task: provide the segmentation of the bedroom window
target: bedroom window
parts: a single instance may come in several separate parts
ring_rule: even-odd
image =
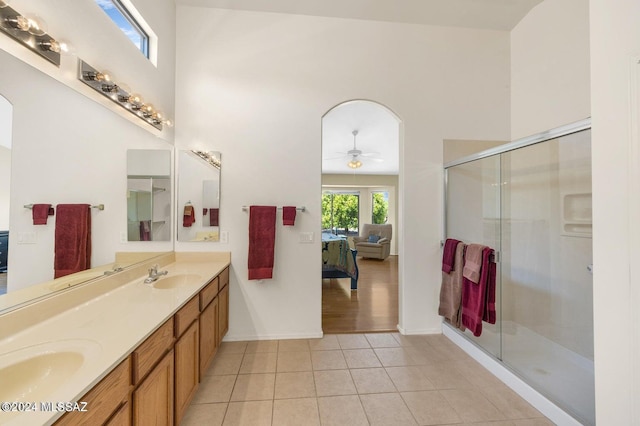
[[[150,57],[149,48],[149,44],[150,38],[148,34],[150,31],[145,31],[146,24],[142,19],[141,15],[129,4],[125,8],[125,3],[129,3],[127,0],[95,0],[98,5],[111,19],[137,48],[148,58]],[[136,14],[138,18],[133,18]]]
[[[383,224],[387,223],[388,218],[389,202],[389,193],[386,191],[372,191],[372,224]]]
[[[359,192],[333,191],[324,191],[322,197],[322,225],[323,231],[327,231],[337,235],[348,235],[346,236],[358,235],[359,231]]]

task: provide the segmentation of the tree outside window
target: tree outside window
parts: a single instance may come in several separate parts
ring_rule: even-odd
[[[384,191],[378,191],[372,193],[372,224],[384,224],[388,221],[389,197],[388,192]]]

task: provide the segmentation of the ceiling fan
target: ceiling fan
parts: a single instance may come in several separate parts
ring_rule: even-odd
[[[343,155],[339,157],[329,158],[324,159],[329,160],[340,159],[346,157],[351,159],[347,164],[350,168],[355,169],[359,168],[364,164],[360,160],[361,157],[367,157],[374,161],[384,161],[380,158],[375,158],[375,156],[379,154],[374,152],[365,153],[361,150],[357,148],[356,142],[356,138],[358,134],[358,130],[353,130],[352,132],[354,140],[353,144],[353,148],[345,153],[339,153]]]

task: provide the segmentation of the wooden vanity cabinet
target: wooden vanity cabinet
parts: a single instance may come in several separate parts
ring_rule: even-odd
[[[229,326],[229,290],[228,279],[227,284],[223,287],[221,284],[220,290],[218,294],[219,312],[218,331],[218,335],[217,339],[219,345],[228,330]],[[227,270],[226,270],[228,275],[228,268]]]
[[[202,380],[203,376],[214,357],[218,348],[218,320],[219,316],[218,299],[218,288],[219,278],[215,277],[200,293],[200,304],[201,310],[199,323],[200,327],[200,380]]]
[[[135,349],[132,355],[133,365],[133,379],[135,387],[132,399],[133,425],[174,425],[174,419],[174,322],[173,317],[161,326],[139,346]]]
[[[133,393],[133,424],[140,426],[168,426],[174,424],[174,352],[172,348],[161,360]]]
[[[85,395],[78,400],[78,402],[87,402],[86,412],[74,411],[66,414],[56,422],[57,426],[97,424],[102,424],[125,425],[130,424],[130,415],[126,414],[124,415],[129,418],[129,423],[124,422],[120,423],[117,418],[114,423],[110,423],[120,412],[123,408],[128,407],[129,396],[131,388],[131,367],[130,358],[127,357],[105,377]],[[129,413],[128,408],[125,412]]]
[[[199,333],[199,296],[197,295],[175,314],[175,327],[177,340],[174,348],[175,356],[175,424],[179,424],[194,395],[198,388],[200,376],[199,373],[199,344],[200,340]]]
[[[97,385],[80,400],[88,402],[88,412],[72,412],[63,416],[55,425],[75,425],[100,424],[113,426],[146,425],[162,426],[180,423],[196,392],[203,374],[214,358],[220,343],[228,329],[229,279],[229,268],[226,268],[134,350],[130,356],[115,368]]]

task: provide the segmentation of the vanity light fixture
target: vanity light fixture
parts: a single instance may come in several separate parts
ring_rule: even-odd
[[[198,150],[191,150],[191,152],[195,154],[199,157],[201,158],[215,168],[219,170],[221,169],[221,160],[212,152],[206,152]]]
[[[35,15],[22,15],[9,6],[8,0],[0,0],[0,32],[12,38],[57,66],[60,67],[60,54],[65,51],[65,44],[55,40],[54,38],[47,34],[46,23],[39,17]]]
[[[153,105],[144,101],[140,95],[133,93],[126,84],[118,83],[115,82],[110,72],[97,70],[82,60],[79,60],[79,67],[78,78],[83,82],[98,92],[107,97],[120,106],[157,129],[162,130],[163,126],[172,127],[172,121],[165,118],[163,114],[155,109]]]

